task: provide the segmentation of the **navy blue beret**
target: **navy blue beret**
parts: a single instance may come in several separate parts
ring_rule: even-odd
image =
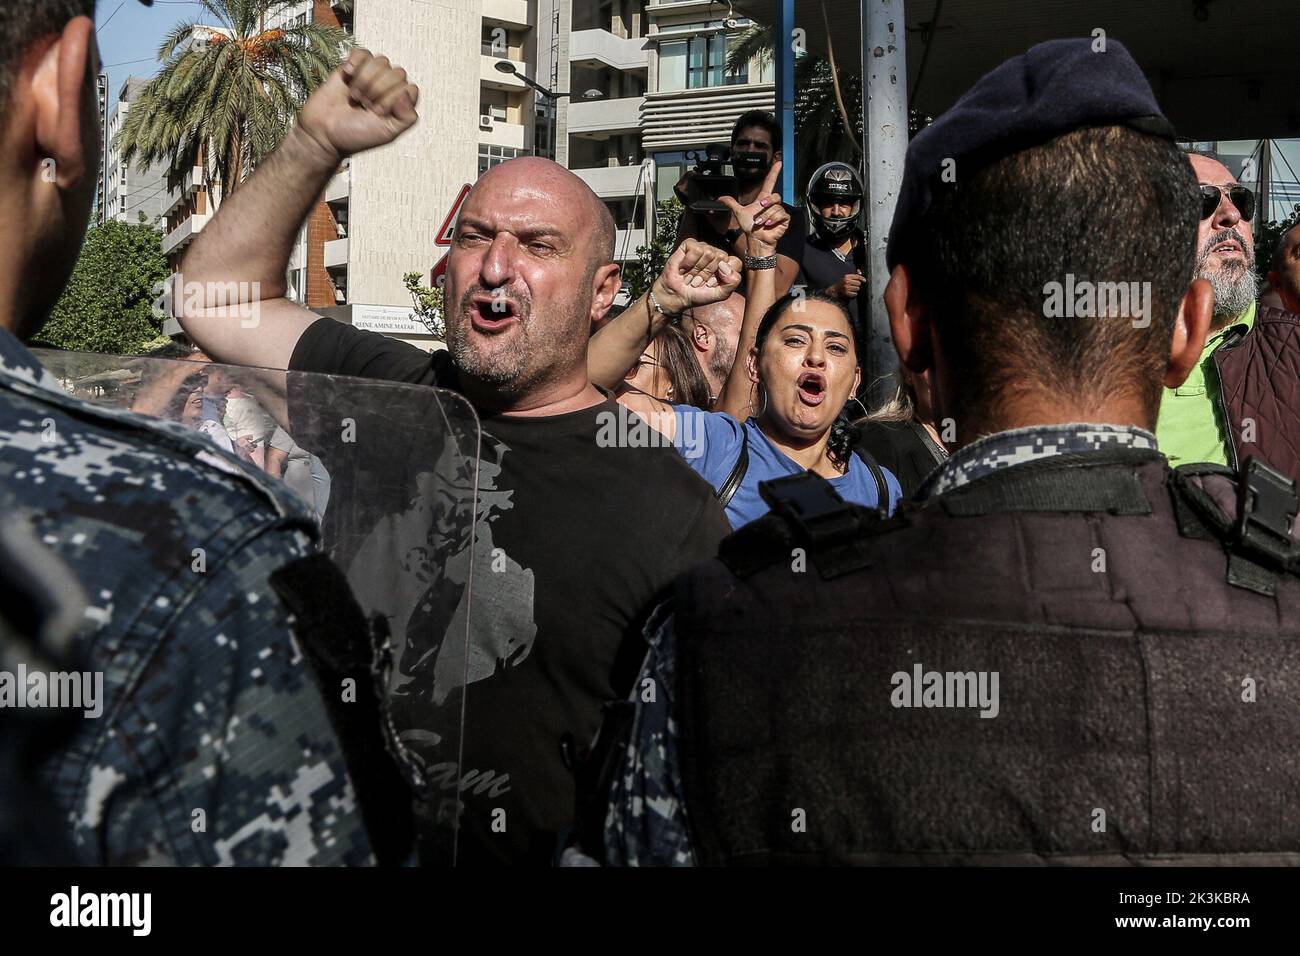
[[[904,231],[929,208],[933,187],[943,171],[946,158],[956,161],[955,176],[963,177],[1000,158],[1082,127],[1125,125],[1145,133],[1174,139],[1174,129],[1161,111],[1147,80],[1125,47],[1117,40],[1105,38],[1104,52],[1094,52],[1091,37],[1046,41],[1007,61],[982,77],[950,108],[911,141],[906,154],[903,179],[888,240],[887,263],[891,270],[900,259]]]

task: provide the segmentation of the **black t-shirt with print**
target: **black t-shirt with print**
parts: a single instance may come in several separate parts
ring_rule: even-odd
[[[476,561],[462,776],[473,770],[479,782],[490,772],[494,782],[508,775],[509,789],[466,787],[459,845],[461,862],[549,862],[558,832],[572,823],[574,779],[562,760],[561,738],[568,733],[580,748],[590,742],[600,722],[602,703],[627,696],[643,655],[639,630],[646,616],[678,574],[713,555],[729,527],[707,484],[669,447],[601,447],[596,438],[621,407],[610,400],[585,410],[539,418],[483,414]],[[448,352],[428,354],[412,346],[326,318],[311,325],[295,347],[291,369],[454,388],[455,372]],[[461,693],[442,695],[442,706],[460,707]],[[493,810],[504,810],[504,833],[493,829]]]

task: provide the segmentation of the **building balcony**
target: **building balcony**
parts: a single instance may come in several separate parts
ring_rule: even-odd
[[[170,256],[183,250],[197,233],[209,222],[212,217],[211,213],[197,213],[188,217],[175,228],[164,235],[162,242],[162,251],[165,255]]]
[[[716,0],[671,0],[671,2],[661,2],[656,5],[647,7],[645,11],[650,18],[668,17],[686,14],[699,15],[706,17],[718,17]]]
[[[197,189],[205,184],[204,179],[205,170],[203,166],[194,166],[186,171],[169,194],[167,207],[164,211],[164,215],[168,215],[175,210],[178,205],[192,197]]]
[[[604,29],[589,29],[572,32],[570,36],[569,58],[571,65],[594,68],[607,67],[622,71],[647,70],[649,57],[646,38],[621,38]]]
[[[569,106],[567,116],[567,130],[570,135],[589,136],[595,138],[605,138],[611,135],[638,131],[641,124],[641,112],[645,97],[626,97],[620,98],[573,102]]]
[[[330,203],[338,202],[347,199],[350,194],[350,168],[346,166],[331,178],[326,188],[324,195],[325,202]]]
[[[491,145],[521,149],[525,149],[526,127],[522,124],[494,120],[490,128],[484,128],[481,124],[478,129],[478,144],[483,145]]]
[[[325,268],[348,268],[348,238],[341,238],[325,242],[323,248],[324,262]]]
[[[582,179],[601,199],[616,199],[629,198],[647,191],[653,181],[652,170],[644,172],[641,165],[614,166],[574,169],[570,170]]]
[[[485,53],[480,53],[480,77],[481,85],[490,89],[508,92],[517,92],[529,89],[518,76],[501,72],[495,68],[495,64],[509,58],[493,56]],[[529,70],[524,62],[517,60],[511,60],[519,74],[529,75]]]
[[[642,126],[642,145],[647,150],[728,142],[735,122],[742,114],[752,109],[772,110],[774,102],[774,84],[766,83],[650,93],[645,97],[644,122]]]
[[[483,0],[482,9],[482,15],[484,20],[492,24],[498,24],[518,29],[524,29],[535,25],[530,17],[529,4],[526,0]]]
[[[619,228],[616,235],[615,250],[615,260],[621,262],[637,259],[637,248],[647,244],[645,228]]]

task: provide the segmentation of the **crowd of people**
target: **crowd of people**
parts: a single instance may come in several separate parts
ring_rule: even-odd
[[[454,391],[478,414],[471,504],[428,493],[369,537],[435,559],[406,562],[392,602],[378,611],[319,537],[329,479],[271,412],[215,366],[198,384],[137,396],[134,415],[66,395],[21,343],[43,324],[77,257],[95,186],[93,1],[22,0],[0,12],[0,94],[4,99],[2,222],[23,223],[0,258],[0,645],[5,657],[108,674],[103,719],[73,721],[57,748],[23,753],[33,717],[0,708],[0,760],[39,768],[0,799],[0,855],[12,860],[123,863],[672,865],[783,862],[912,863],[1179,860],[1205,863],[1299,861],[1300,554],[1294,531],[1300,475],[1300,228],[1283,237],[1268,277],[1276,305],[1255,301],[1252,194],[1216,157],[1182,152],[1141,70],[1118,41],[1050,40],[995,68],[910,143],[887,249],[888,286],[871,289],[858,171],[832,162],[813,173],[801,208],[776,193],[783,142],[770,114],[741,115],[730,141],[737,193],[682,215],[676,249],[647,293],[611,319],[620,284],[611,214],[581,178],[544,158],[515,158],[482,174],[459,211],[445,279],[447,348],[434,353],[312,313],[288,297],[285,276],[297,232],[344,159],[395,141],[418,121],[419,89],[387,58],[359,49],[308,99],[285,141],[225,202],[184,256],[187,288],[259,290],[257,324],[235,321],[220,294],[180,305],[183,331],[215,363],[406,384],[401,401]],[[862,405],[865,325],[872,301],[883,301],[901,367],[896,400],[881,409]],[[340,673],[370,674],[386,641],[398,674],[352,707]],[[609,440],[631,416],[662,441]],[[1080,290],[1064,312],[1044,305],[1052,282]],[[20,822],[58,808],[30,840]]]

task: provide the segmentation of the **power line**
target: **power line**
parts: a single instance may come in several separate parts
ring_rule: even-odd
[[[97,34],[106,27],[120,10],[126,1],[122,0],[119,5],[107,19],[96,30]]]
[[[113,67],[128,65],[144,62],[153,61],[157,58],[154,57],[148,57],[129,61],[123,61],[111,64],[104,64],[102,69],[106,69]]]

